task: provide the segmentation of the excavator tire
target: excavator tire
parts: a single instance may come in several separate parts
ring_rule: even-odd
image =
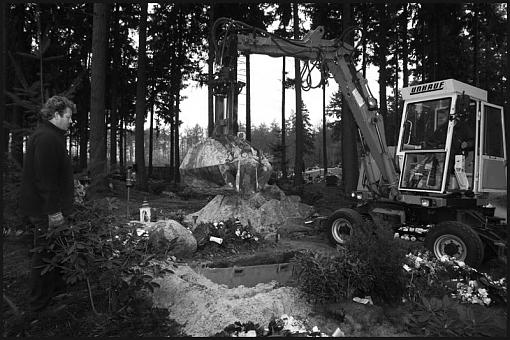
[[[348,208],[342,208],[337,210],[329,217],[327,221],[327,225],[328,235],[329,239],[333,245],[344,245],[347,240],[355,233],[361,232],[364,233],[366,232],[362,215],[355,210]]]
[[[443,255],[453,256],[458,260],[462,261],[474,268],[479,267],[484,259],[484,245],[477,233],[468,225],[464,223],[456,221],[443,221],[434,226],[428,232],[425,237],[424,243],[425,247],[432,251],[435,256],[439,259]]]

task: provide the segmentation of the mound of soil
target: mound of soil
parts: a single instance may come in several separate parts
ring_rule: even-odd
[[[219,285],[199,274],[187,265],[181,265],[177,268],[170,266],[174,273],[157,280],[161,287],[155,290],[152,299],[155,307],[168,308],[171,318],[183,326],[182,332],[190,336],[208,337],[220,332],[228,325],[237,322],[243,323],[252,322],[266,327],[273,318],[286,314],[303,322],[307,329],[311,329],[316,325],[323,333],[332,334],[338,327],[348,336],[405,336],[409,334],[399,332],[384,317],[380,311],[381,307],[371,306],[359,306],[355,303],[347,301],[339,304],[348,318],[342,318],[324,313],[323,307],[310,304],[295,287],[283,287],[274,281],[270,283],[262,283],[250,288],[240,286],[230,289],[223,285]],[[358,312],[362,309],[363,313]]]

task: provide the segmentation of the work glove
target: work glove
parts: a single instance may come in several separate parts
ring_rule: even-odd
[[[62,212],[58,212],[53,214],[48,215],[48,219],[49,223],[48,224],[50,229],[52,228],[56,228],[62,226],[65,222],[64,216],[63,216]]]

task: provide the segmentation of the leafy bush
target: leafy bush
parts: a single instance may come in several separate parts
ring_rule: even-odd
[[[405,280],[402,271],[402,264],[409,247],[411,243],[394,238],[392,230],[374,226],[372,234],[366,235],[359,233],[354,235],[346,244],[346,250],[353,256],[366,264],[368,273],[374,278],[369,284],[369,292],[373,299],[380,299],[386,302],[392,302],[399,301],[404,293],[405,289]]]
[[[330,256],[321,253],[305,250],[297,253],[292,261],[300,268],[297,277],[298,288],[312,301],[321,303],[337,301],[357,295],[363,295],[368,293],[372,284],[374,277],[369,270],[368,264],[351,253],[344,249],[339,251],[338,255]]]
[[[484,336],[502,337],[505,333],[505,322],[504,318],[497,318],[489,312],[488,308],[478,305],[462,305],[445,295],[442,299],[435,297],[428,298],[422,297],[420,302],[415,303],[415,310],[406,322],[406,326],[410,332],[426,336],[461,336],[465,337]]]
[[[50,249],[54,254],[52,258],[42,259],[47,263],[42,272],[44,273],[50,270],[61,270],[64,280],[69,284],[74,284],[83,280],[87,284],[91,306],[94,312],[98,314],[93,297],[92,286],[108,293],[108,313],[124,308],[135,301],[138,293],[145,289],[151,291],[159,285],[153,281],[154,276],[161,276],[169,270],[149,261],[156,255],[149,253],[147,234],[138,235],[135,228],[129,228],[116,222],[111,212],[116,206],[115,199],[105,198],[106,202],[99,200],[93,201],[77,207],[76,211],[70,218],[70,223],[47,231],[44,236],[50,240]],[[42,247],[37,247],[32,251],[40,251]]]
[[[298,278],[298,284],[301,289],[314,300],[321,301],[337,301],[342,298],[350,298],[355,295],[360,296],[369,295],[375,300],[381,300],[385,302],[399,302],[405,291],[405,279],[402,270],[402,263],[408,250],[406,244],[402,240],[393,238],[392,232],[376,227],[372,235],[354,235],[339,252],[337,256],[328,256],[310,251],[299,253],[294,260],[302,268]]]

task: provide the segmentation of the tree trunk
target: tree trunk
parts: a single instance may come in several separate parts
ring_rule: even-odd
[[[18,52],[30,53],[30,40],[31,38],[28,32],[25,32],[27,24],[26,19],[26,4],[15,5],[13,13],[16,17],[13,28],[11,26],[13,37],[6,38],[6,45],[5,49],[14,55]],[[10,119],[8,121],[12,122],[15,127],[11,130],[6,128],[6,143],[3,145],[7,145],[8,141],[8,135],[9,131],[12,132],[11,151],[12,159],[21,166],[23,166],[23,148],[24,136],[23,132],[24,124],[24,111],[17,105],[13,105],[11,111]],[[7,90],[12,91],[12,88],[20,88],[22,87],[20,79],[14,75],[14,72],[10,72],[6,70],[7,72],[6,83],[12,87]],[[26,68],[27,66],[23,58],[19,58],[17,62],[22,69]],[[7,46],[11,46],[10,50]]]
[[[174,99],[175,97],[175,132],[174,136],[175,150],[175,158],[174,177],[175,183],[180,183],[180,174],[179,170],[180,162],[180,152],[179,148],[180,144],[179,140],[180,114],[180,93],[182,82],[182,67],[184,63],[184,53],[185,55],[183,39],[185,21],[181,5],[179,12],[178,27],[179,36],[178,34],[177,55],[177,59],[178,65],[177,72],[176,85],[177,83]],[[237,125],[237,107],[236,112],[235,122]]]
[[[395,61],[395,67],[394,90],[394,117],[393,132],[392,137],[393,139],[389,145],[397,145],[398,133],[398,126],[400,121],[399,112],[399,101],[398,103],[399,95],[399,55],[398,51],[399,43],[399,38],[398,29],[395,29],[395,53],[394,51],[395,58],[394,63]],[[395,24],[398,28],[398,5],[392,4],[392,13],[395,17]]]
[[[341,138],[342,144],[342,177],[345,195],[350,196],[351,192],[355,190],[357,186],[359,172],[357,143],[357,137],[358,129],[352,113],[347,103],[347,100],[344,100],[342,94],[342,121],[341,130],[342,134]],[[352,12],[352,5],[345,2],[342,6],[342,19],[343,32],[351,25],[352,19],[351,10]],[[347,43],[354,45],[354,34],[350,34],[345,37]]]
[[[246,138],[250,143],[251,141],[251,92],[250,59],[250,55],[246,53]]]
[[[7,47],[6,46],[6,10],[7,4],[3,2],[0,5],[0,93],[4,94],[6,89],[6,59],[5,61]],[[4,200],[3,196],[4,188],[4,178],[5,160],[6,158],[3,153],[0,159],[0,208],[0,221],[4,226]],[[5,96],[0,94],[0,122],[4,122],[6,109]],[[3,143],[6,138],[3,123],[0,129],[0,143]]]
[[[403,72],[403,87],[407,87],[409,85],[409,81],[408,58],[408,31],[407,27],[408,17],[408,5],[406,2],[403,6],[402,21],[402,50]]]
[[[212,90],[212,86],[208,85],[208,125],[207,136],[212,138],[214,127],[214,99]],[[209,43],[208,58],[208,79],[211,80],[213,79],[214,53],[214,47],[212,41],[212,37],[210,33],[208,36]],[[211,3],[209,10],[209,32],[213,25],[214,21],[214,3]]]
[[[323,108],[322,106],[323,112],[322,118],[323,122],[323,158],[324,176],[324,180],[326,176],[328,168],[327,149],[327,145],[326,132],[327,129],[326,124],[326,85],[325,82],[322,86],[322,94]]]
[[[135,150],[136,174],[137,187],[141,190],[147,190],[147,179],[145,167],[144,127],[145,120],[146,106],[146,49],[147,27],[147,17],[148,3],[141,3],[141,9],[139,35],[138,62],[137,73],[136,111],[135,126]]]
[[[174,178],[175,170],[175,136],[174,138],[175,130],[175,117],[173,117],[171,122],[170,125],[170,165],[171,177],[174,182],[175,180],[175,176]]]
[[[442,69],[439,65],[441,64],[441,42],[443,38],[441,35],[441,28],[443,24],[441,18],[441,14],[439,13],[433,22],[433,34],[432,49],[434,58],[433,59],[433,77],[432,81],[434,81],[442,79],[441,70]],[[440,10],[436,4],[433,4],[434,13],[438,13]]]
[[[473,36],[473,79],[475,87],[479,87],[480,83],[479,72],[479,28],[478,30],[479,22],[479,9],[478,4],[474,3],[474,16],[473,31],[474,29]]]
[[[119,151],[119,164],[121,169],[124,169],[125,165],[125,147],[124,140],[125,134],[124,121],[122,117],[120,117],[119,124],[120,128],[119,133],[118,145]]]
[[[77,122],[79,134],[79,147],[80,151],[79,158],[80,169],[82,170],[88,167],[88,160],[89,130],[88,128],[89,124],[89,120],[88,109],[85,105],[81,105],[77,101]],[[90,91],[86,91],[89,92],[89,97],[93,96]]]
[[[282,148],[281,152],[282,176],[283,179],[287,179],[286,144],[286,130],[285,107],[285,98],[286,90],[285,86],[286,74],[286,57],[283,57],[282,72],[282,93],[281,98],[282,96],[281,115],[282,120],[281,133],[281,144]]]
[[[111,96],[110,135],[110,164],[112,169],[117,163],[117,144],[118,118],[118,81],[119,77],[118,72],[121,62],[119,40],[119,4],[116,4],[115,15],[113,22],[114,47],[112,51],[113,54],[112,59],[112,73],[111,92]]]
[[[88,190],[93,198],[96,193],[100,193],[107,189],[106,180],[106,166],[105,129],[105,84],[106,62],[107,30],[107,17],[108,5],[101,3],[94,3],[94,12],[92,46],[91,79],[90,126],[90,163],[91,185]]]
[[[151,102],[151,112],[150,119],[149,140],[149,150],[148,161],[149,163],[148,168],[148,176],[151,177],[153,172],[153,135],[154,107],[154,99],[152,99]],[[155,88],[153,85],[153,90],[154,92]]]
[[[176,99],[176,120],[174,137],[175,151],[175,158],[174,177],[175,183],[180,183],[180,174],[179,170],[180,162],[180,152],[179,148],[180,144],[179,139],[179,114],[180,100],[180,96],[181,95],[177,94]]]
[[[380,29],[381,31],[379,35],[379,42],[380,48],[378,52],[379,76],[379,101],[380,105],[379,112],[383,118],[384,121],[387,121],[387,92],[386,92],[388,80],[388,73],[386,69],[387,65],[386,57],[388,53],[387,35],[383,32],[387,32],[388,27],[384,20],[383,22],[382,20]],[[386,18],[387,16],[386,3],[378,5],[380,15]],[[388,135],[388,131],[385,131],[386,135]],[[386,125],[386,130],[389,124]]]
[[[362,34],[361,36],[362,54],[362,73],[364,78],[366,78],[367,60],[367,41],[366,34]],[[365,4],[361,4],[362,10],[362,32],[367,32],[368,28],[368,25],[367,12],[369,4],[363,3]]]
[[[296,120],[296,151],[294,169],[295,176],[294,179],[294,185],[298,192],[302,192],[304,182],[303,179],[304,166],[303,153],[303,146],[304,140],[302,108],[301,87],[300,61],[298,58],[294,58],[295,82],[295,98]],[[300,39],[299,28],[298,3],[294,1],[293,5],[294,39]]]
[[[426,22],[425,18],[423,18],[422,36],[421,37],[422,41],[421,48],[422,46],[420,53],[421,51],[422,71],[422,83],[426,83],[428,80],[427,57],[426,59],[427,53],[427,33],[426,33],[428,25]],[[422,10],[423,12],[423,7],[427,5],[423,4],[422,6]]]
[[[39,55],[39,74],[40,88],[41,102],[41,106],[44,105],[45,101],[44,89],[43,68],[43,55],[41,52]],[[39,47],[39,51],[42,51],[42,38],[41,17],[41,13],[42,11],[40,5],[37,18],[38,38]]]

